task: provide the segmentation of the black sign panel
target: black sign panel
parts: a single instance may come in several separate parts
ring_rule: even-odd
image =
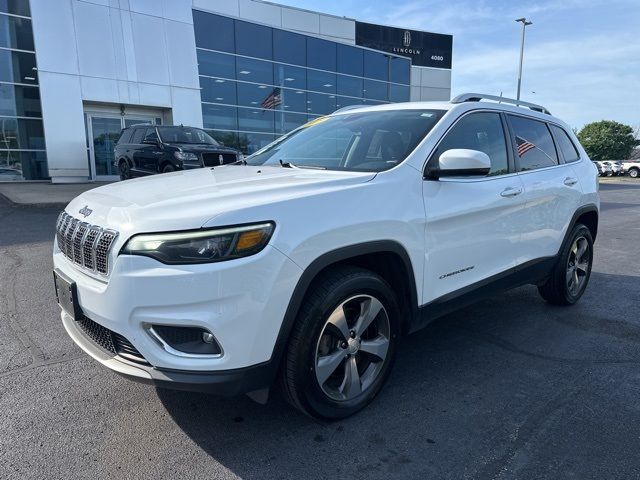
[[[449,35],[403,29],[360,22],[356,22],[356,44],[362,46],[411,58],[413,65],[450,69],[452,64],[452,36]]]

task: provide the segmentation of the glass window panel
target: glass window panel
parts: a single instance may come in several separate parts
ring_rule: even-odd
[[[31,20],[22,18],[0,15],[0,46],[3,47],[34,51],[35,49],[33,39]]]
[[[197,54],[199,75],[203,75],[226,78],[233,79],[235,78],[235,56],[231,55],[197,49]]]
[[[357,97],[362,97],[363,93],[363,79],[361,78],[344,76],[342,75],[337,75],[337,94],[342,95]]]
[[[491,169],[489,175],[496,175],[508,173],[507,150],[502,122],[498,113],[472,113],[465,116],[455,124],[442,140],[434,154],[434,158],[438,158],[444,152],[451,149],[468,149],[481,151],[487,154],[491,161]]]
[[[410,73],[411,63],[409,59],[397,57],[390,57],[390,66],[389,70],[390,74],[390,81],[393,82],[400,83],[408,85],[410,84]]]
[[[282,30],[274,29],[273,32],[273,60],[281,62],[305,66],[306,64],[306,40],[305,36]]]
[[[195,35],[196,46],[213,50],[217,50],[232,53],[235,51],[234,38],[234,20],[230,18],[203,12],[197,10],[193,10],[194,29]]]
[[[236,20],[235,25],[236,54],[245,55],[265,59],[272,59],[273,55],[272,50],[272,28],[252,23]],[[218,32],[212,32],[214,35]]]
[[[273,63],[259,60],[237,57],[236,60],[236,76],[237,80],[268,84],[273,84],[274,77],[273,72]]]
[[[365,98],[375,100],[385,101],[389,98],[387,92],[388,84],[386,83],[373,80],[369,80],[365,79],[364,84],[363,94]]]
[[[273,110],[268,110],[256,108],[238,108],[238,120],[239,130],[248,131],[274,133],[274,114]]]
[[[146,132],[146,128],[135,128],[133,132],[131,139],[131,143],[134,144],[141,144],[144,136]]]
[[[0,118],[0,149],[45,149],[44,136],[42,124],[41,120],[20,119],[10,118]]]
[[[5,116],[16,116],[41,117],[42,115],[39,91],[38,87],[28,87],[5,84],[0,84],[0,115]]]
[[[223,79],[216,79],[205,77],[200,77],[201,97],[203,102],[209,102],[230,104],[234,105],[237,104],[236,93],[236,82],[231,80]]]
[[[0,182],[5,181],[28,180],[43,180],[48,178],[47,158],[45,152],[28,152],[0,151]]]
[[[363,77],[363,49],[341,44],[337,44],[337,72]]]
[[[565,131],[561,128],[555,125],[551,125],[551,128],[555,135],[559,148],[563,155],[565,162],[573,162],[579,160],[580,158],[579,154],[573,142]]]
[[[306,105],[307,95],[305,91],[302,90],[284,89],[282,91],[282,107],[284,110],[296,112],[306,112]]]
[[[264,147],[275,140],[277,136],[273,134],[255,133],[245,133],[241,132],[238,134],[239,140],[239,148],[245,155],[249,155]]]
[[[205,128],[231,130],[237,130],[237,108],[228,106],[218,105],[202,104],[203,124]]]
[[[336,99],[335,95],[329,95],[314,93],[308,93],[307,97],[308,97],[307,103],[308,105],[307,109],[308,113],[319,115],[324,115],[332,113],[336,110]]]
[[[336,76],[334,73],[324,72],[313,70],[308,70],[307,75],[307,80],[308,90],[327,93],[336,93]]]
[[[205,131],[220,144],[226,146],[237,149],[239,148],[238,141],[238,136],[237,132],[220,131],[210,130]]]
[[[307,37],[307,66],[309,67],[336,72],[336,43],[312,37]]]
[[[276,130],[276,134],[283,135],[281,134],[287,133],[304,124],[307,122],[307,115],[298,113],[276,112],[275,117]]]
[[[336,99],[336,109],[342,108],[347,106],[356,105],[361,105],[363,104],[363,100],[358,98],[347,97],[337,96]]]
[[[303,68],[279,64],[274,64],[274,79],[276,85],[282,86],[290,88],[305,89],[307,88],[307,70]]]
[[[279,87],[264,85],[244,83],[239,82],[237,85],[238,97],[238,105],[256,108],[281,108],[282,101],[281,92]]]
[[[29,2],[24,0],[0,0],[0,12],[4,12],[12,14],[26,16],[30,16]]]
[[[30,84],[37,84],[37,72],[35,58],[35,54],[32,53],[18,52],[6,50],[0,50],[0,81]]]
[[[364,77],[387,81],[388,81],[388,68],[389,70],[388,56],[384,54],[367,50],[364,50]]]
[[[558,164],[558,159],[553,140],[550,131],[545,123],[522,117],[509,115],[510,121],[513,127],[514,140],[516,151],[516,162],[519,166],[520,171],[530,170],[552,166]]]
[[[410,97],[410,89],[408,85],[403,85],[389,84],[389,100],[392,102],[405,102],[409,101]]]

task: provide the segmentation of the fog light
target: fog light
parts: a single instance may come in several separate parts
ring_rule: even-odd
[[[214,343],[215,339],[212,333],[205,331],[202,334],[202,341],[208,344]]]
[[[165,350],[172,354],[193,356],[202,355],[222,355],[222,349],[215,337],[210,331],[200,327],[152,325],[149,331],[152,336],[161,343]]]

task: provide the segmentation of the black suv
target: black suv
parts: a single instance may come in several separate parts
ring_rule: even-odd
[[[236,162],[241,158],[238,151],[221,145],[203,130],[198,128],[181,126],[158,126],[148,125],[136,125],[123,129],[115,148],[114,155],[114,163],[122,180],[138,176],[170,172],[177,170],[197,168],[221,165]]]

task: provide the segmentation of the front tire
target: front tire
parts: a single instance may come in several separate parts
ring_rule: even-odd
[[[123,180],[127,180],[132,178],[131,175],[131,171],[129,163],[125,160],[121,160],[119,164],[119,171],[120,179]]]
[[[584,224],[577,224],[573,229],[557,263],[554,267],[550,276],[544,284],[538,286],[538,290],[541,296],[550,304],[566,306],[575,304],[583,294],[589,281],[593,260],[593,239],[590,231]]]
[[[324,273],[310,288],[301,308],[294,326],[285,355],[282,372],[282,384],[285,396],[294,407],[311,416],[328,419],[338,419],[348,417],[368,405],[380,391],[390,372],[394,360],[399,331],[399,310],[395,294],[386,281],[373,272],[355,267],[344,267]]]
[[[163,167],[162,172],[163,173],[168,173],[176,171],[172,164],[167,164]]]
[[[640,170],[635,168],[631,168],[628,173],[631,178],[638,178],[640,175]]]

